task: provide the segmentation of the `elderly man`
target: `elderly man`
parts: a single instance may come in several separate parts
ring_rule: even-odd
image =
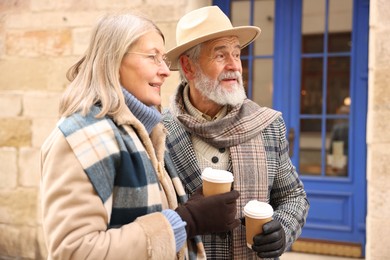
[[[226,234],[214,234],[201,236],[208,259],[256,259],[256,255],[263,258],[278,258],[300,235],[308,213],[309,205],[302,183],[289,157],[285,123],[280,112],[260,106],[246,98],[242,77],[242,66],[240,58],[241,49],[255,40],[261,32],[260,28],[253,26],[233,27],[227,16],[216,5],[198,9],[183,16],[177,24],[176,47],[167,52],[167,56],[172,62],[171,69],[180,71],[182,81],[177,90],[169,110],[164,112],[163,122],[168,131],[167,145],[173,162],[189,196],[202,184],[201,173],[205,167],[228,170],[234,174],[234,189],[241,193],[237,203],[238,218],[243,219],[243,207],[249,201],[254,199],[270,203],[274,210],[273,220],[263,226],[263,233],[254,236],[252,247],[247,246],[245,236],[245,222],[238,228]]]

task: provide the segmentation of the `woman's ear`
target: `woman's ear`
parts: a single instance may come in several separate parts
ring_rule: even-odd
[[[196,73],[195,67],[193,63],[189,58],[188,56],[184,55],[182,55],[179,60],[183,71],[188,81],[189,80],[193,80],[195,77],[195,71]]]

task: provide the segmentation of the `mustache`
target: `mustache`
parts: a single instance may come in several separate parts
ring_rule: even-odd
[[[242,77],[241,73],[238,71],[232,71],[230,72],[224,72],[219,75],[218,80],[219,81],[226,79],[230,79],[235,78],[233,79],[238,79]]]

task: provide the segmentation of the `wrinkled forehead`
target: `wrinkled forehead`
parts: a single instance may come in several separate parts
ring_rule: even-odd
[[[214,52],[220,50],[229,50],[231,51],[236,49],[240,51],[241,47],[237,36],[227,36],[227,37],[223,37],[211,40],[206,42],[202,44],[203,48],[202,49],[207,52]]]

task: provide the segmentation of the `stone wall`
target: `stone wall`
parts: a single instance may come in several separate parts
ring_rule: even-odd
[[[379,259],[389,259],[390,255],[390,169],[389,163],[390,153],[390,136],[389,132],[390,126],[390,24],[390,2],[387,0],[370,0],[370,32],[369,55],[369,100],[367,130],[367,183],[368,201],[366,226],[367,230],[366,259],[374,260]]]
[[[39,149],[58,119],[58,99],[68,83],[65,76],[67,69],[83,54],[88,43],[91,28],[103,13],[119,10],[138,10],[151,17],[165,34],[167,50],[175,45],[175,27],[178,19],[185,13],[194,8],[211,3],[210,1],[170,0],[76,0],[0,0],[0,170],[0,259],[45,259],[47,254],[42,237],[39,202],[40,160]],[[178,75],[174,73],[164,85],[162,91],[164,107],[167,103],[178,81]]]

